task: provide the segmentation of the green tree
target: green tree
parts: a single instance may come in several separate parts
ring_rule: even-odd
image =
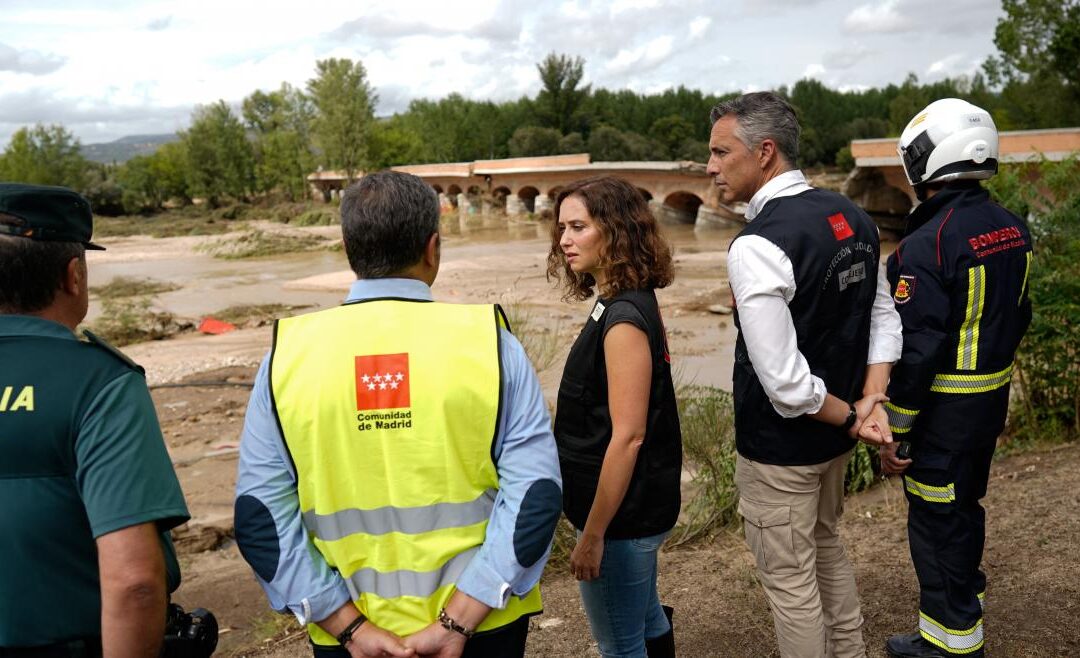
[[[33,128],[23,127],[15,132],[0,159],[0,179],[34,184],[67,186],[80,192],[86,190],[88,162],[81,154],[79,140],[60,124],[48,125],[37,124]]]
[[[983,65],[991,84],[1003,86],[1003,98],[1010,117],[1022,127],[1055,127],[1080,123],[1080,0],[1003,0],[1004,15],[996,25],[994,41],[999,56],[989,58]]]
[[[610,126],[601,126],[592,131],[587,142],[591,159],[595,161],[625,161],[658,160],[667,158],[665,147],[658,142],[631,131],[621,131]]]
[[[511,157],[539,156],[554,155],[560,153],[560,143],[562,136],[557,129],[534,126],[526,126],[516,130],[509,141],[508,148]]]
[[[558,146],[558,153],[563,154],[577,154],[587,152],[587,147],[585,141],[581,133],[577,132],[573,132],[561,137]]]
[[[248,140],[242,123],[222,99],[213,104],[196,108],[191,128],[181,133],[181,139],[187,154],[189,186],[192,194],[206,198],[209,204],[216,207],[224,198],[240,199],[247,196],[254,187],[254,158],[251,144]]]
[[[692,138],[694,134],[694,127],[690,120],[678,114],[671,114],[654,121],[649,130],[648,134],[665,146],[670,155],[680,151],[685,141]]]
[[[366,70],[360,61],[332,58],[316,62],[316,76],[307,82],[307,90],[316,109],[312,125],[312,131],[315,143],[321,151],[323,164],[329,168],[342,170],[350,180],[364,167],[369,164],[368,138],[374,118],[374,107],[377,101],[377,95],[367,80]]]
[[[399,165],[422,162],[425,156],[425,145],[422,137],[408,127],[403,115],[395,115],[391,118],[376,121],[371,129],[369,144],[372,168],[377,170]]]
[[[95,215],[116,216],[124,213],[124,209],[122,202],[123,191],[116,178],[117,169],[116,165],[108,165],[103,163],[89,162],[85,171],[84,186],[81,191],[90,203]]]
[[[116,173],[116,179],[122,191],[122,202],[124,210],[129,213],[161,210],[168,201],[177,200],[183,203],[190,203],[187,176],[187,156],[183,142],[172,142],[163,145],[154,153],[148,156],[136,156],[122,165]]]
[[[444,98],[437,101],[422,99],[412,101],[407,112],[402,117],[402,125],[423,141],[423,160],[430,162],[456,162],[482,159],[507,157],[507,144],[513,133],[520,126],[530,124],[531,102],[526,99],[499,104],[469,100],[455,92]]]
[[[243,100],[243,113],[245,121],[256,137],[254,146],[256,189],[261,192],[280,191],[290,200],[298,200],[306,195],[306,176],[315,168],[315,160],[311,145],[310,127],[314,114],[313,105],[307,96],[287,83],[283,83],[280,89],[269,93],[258,90]]]
[[[552,53],[536,66],[541,80],[542,88],[536,99],[536,109],[538,117],[544,126],[557,129],[563,136],[580,127],[582,120],[580,112],[590,93],[590,86],[579,87],[584,74],[584,60],[580,57],[573,57]]]

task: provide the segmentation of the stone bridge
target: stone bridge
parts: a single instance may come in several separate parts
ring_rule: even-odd
[[[501,214],[512,216],[549,213],[559,192],[569,183],[583,178],[600,175],[615,175],[633,184],[649,202],[658,219],[666,223],[692,224],[697,227],[724,226],[742,222],[741,209],[731,208],[721,203],[715,187],[702,164],[688,161],[668,162],[591,162],[589,154],[567,155],[397,166],[394,170],[413,174],[425,180],[439,193],[444,213],[458,211],[463,216]],[[339,193],[348,182],[338,172],[317,172],[307,178],[314,192],[327,199]]]
[[[869,212],[878,215],[879,223],[887,226],[890,221],[879,218],[881,214],[902,217],[913,207],[916,200],[914,192],[907,182],[897,150],[897,138],[853,140],[850,147],[856,166],[845,182],[841,191]],[[999,140],[1000,163],[1034,162],[1042,158],[1052,161],[1061,161],[1073,154],[1080,153],[1080,128],[1055,129],[1000,132]]]

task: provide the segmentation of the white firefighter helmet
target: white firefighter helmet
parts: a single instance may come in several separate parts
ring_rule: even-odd
[[[989,113],[978,107],[961,99],[947,98],[931,103],[908,123],[899,140],[898,149],[908,181],[916,190],[928,183],[967,179],[986,179],[994,175],[998,168],[998,132]]]

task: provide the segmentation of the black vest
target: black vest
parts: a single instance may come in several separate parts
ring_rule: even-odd
[[[611,437],[612,425],[608,407],[608,384],[603,342],[613,305],[631,303],[644,318],[652,357],[652,378],[645,436],[627,492],[605,535],[610,540],[649,536],[664,532],[674,527],[680,508],[680,479],[682,460],[681,432],[664,329],[654,291],[626,291],[610,299],[597,300],[608,309],[596,319],[591,316],[570,351],[560,385],[554,431],[558,446],[563,482],[563,510],[575,528],[583,529],[594,499],[604,456]]]
[[[879,244],[877,229],[868,215],[845,197],[829,191],[814,189],[796,195],[772,199],[738,237],[757,235],[777,245],[791,261],[797,291],[788,305],[796,332],[798,348],[808,362],[812,374],[823,380],[829,393],[849,402],[861,397],[869,340],[870,321],[878,274]],[[804,465],[822,463],[851,449],[854,443],[842,429],[802,416],[786,420],[775,411],[759,380],[748,355],[737,310],[734,318],[739,331],[736,347],[733,380],[737,450],[749,460],[778,465]]]

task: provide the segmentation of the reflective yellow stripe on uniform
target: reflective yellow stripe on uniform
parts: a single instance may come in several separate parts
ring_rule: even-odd
[[[919,625],[921,636],[932,644],[953,654],[968,654],[979,650],[984,645],[983,622],[981,617],[972,628],[961,630],[949,629],[932,618],[921,610]]]
[[[885,405],[891,432],[894,434],[903,434],[911,431],[919,412],[918,410],[912,410],[901,407],[888,401]]]
[[[1018,301],[1018,306],[1022,303],[1026,289],[1033,255],[1031,251],[1029,251],[1025,254],[1026,260],[1024,276]]]
[[[1002,370],[994,373],[965,375],[948,373],[938,374],[932,382],[931,391],[942,393],[965,394],[982,393],[1002,388],[1011,382],[1013,364]]]
[[[986,283],[985,266],[982,265],[968,269],[968,293],[965,319],[959,330],[959,344],[957,349],[956,370],[975,370],[978,356],[979,326],[984,308]]]
[[[950,503],[955,501],[955,487],[953,482],[945,486],[940,486],[928,485],[917,481],[909,476],[904,475],[905,489],[910,493],[928,502],[935,503]]]

